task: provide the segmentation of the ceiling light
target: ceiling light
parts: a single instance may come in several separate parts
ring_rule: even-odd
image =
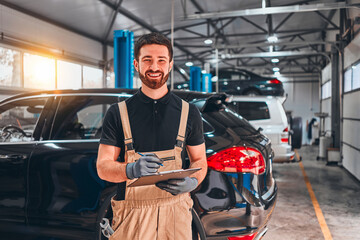
[[[272,70],[275,72],[279,72],[280,70],[280,68],[278,67],[274,67]]]
[[[206,70],[202,70],[202,72],[201,70],[202,74],[206,74],[207,73]]]
[[[278,63],[279,61],[279,59],[278,58],[275,58],[271,59],[271,62],[274,63]]]
[[[208,45],[212,44],[214,42],[210,39],[206,39],[205,41],[204,39],[204,43]]]
[[[279,39],[275,36],[273,35],[271,36],[270,36],[267,38],[268,42],[273,43],[277,42],[278,40]]]
[[[184,64],[188,67],[190,67],[194,65],[193,62],[187,62]]]
[[[279,70],[278,72],[277,70],[274,74],[275,76],[279,76],[280,74]]]
[[[179,71],[183,74],[185,74],[186,73],[184,69],[183,68],[179,68]]]

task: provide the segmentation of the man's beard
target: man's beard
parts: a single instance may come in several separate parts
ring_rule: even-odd
[[[170,72],[168,72],[168,74],[164,76],[164,73],[161,71],[152,72],[154,71],[146,71],[144,75],[140,73],[140,68],[139,70],[139,76],[143,84],[144,84],[148,87],[152,89],[158,89],[164,85],[167,82],[169,75]],[[161,78],[160,81],[156,80],[150,80],[147,76],[148,73],[159,73],[161,74]]]

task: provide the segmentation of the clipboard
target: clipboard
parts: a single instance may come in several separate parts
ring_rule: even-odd
[[[135,180],[126,187],[133,187],[151,185],[161,181],[165,181],[169,179],[179,179],[187,177],[196,172],[202,169],[200,168],[194,168],[190,169],[184,169],[168,171],[161,172],[151,175],[147,175],[139,178]]]

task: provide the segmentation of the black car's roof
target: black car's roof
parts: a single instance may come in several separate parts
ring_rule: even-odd
[[[46,94],[70,94],[91,93],[102,94],[100,93],[109,94],[118,94],[125,93],[132,94],[138,91],[138,89],[134,89],[112,88],[100,88],[98,89],[82,89],[74,90],[70,89],[58,90],[52,90],[34,91],[22,93],[12,96],[1,101],[0,102],[0,103],[19,98],[32,96]],[[207,93],[192,91],[177,90],[173,90],[174,93],[181,98],[188,101],[195,99],[200,99],[207,98],[211,96],[216,96],[222,98],[227,95],[222,93],[219,94]]]

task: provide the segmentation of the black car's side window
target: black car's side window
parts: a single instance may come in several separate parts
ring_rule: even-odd
[[[43,97],[39,98],[32,98],[15,101],[0,106],[0,142],[20,142],[33,141],[34,137],[33,135],[39,118],[47,101],[48,97]]]
[[[52,128],[51,138],[55,140],[64,140],[87,139],[99,139],[101,136],[103,120],[107,111],[111,104],[118,102],[123,99],[113,96],[64,96],[61,100],[56,116],[53,129]]]

